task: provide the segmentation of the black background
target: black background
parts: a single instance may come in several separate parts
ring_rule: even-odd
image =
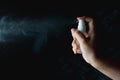
[[[80,1],[74,0],[76,1],[66,0],[49,0],[31,1],[15,0],[17,1],[3,0],[5,1],[0,1],[0,16],[8,16],[18,18],[30,17],[28,18],[33,19],[39,18],[40,20],[44,18],[48,17],[47,19],[53,20],[53,18],[58,21],[54,27],[58,26],[62,26],[57,28],[61,30],[54,29],[57,30],[58,31],[56,34],[54,30],[52,34],[48,27],[48,29],[45,29],[49,31],[47,35],[47,40],[43,45],[42,50],[39,51],[39,46],[38,47],[38,51],[36,55],[36,53],[33,49],[34,43],[35,45],[37,40],[39,45],[39,41],[41,40],[41,36],[38,37],[40,38],[35,39],[35,37],[31,37],[23,38],[21,37],[17,39],[18,40],[13,42],[7,43],[2,43],[1,41],[1,51],[0,49],[1,55],[1,61],[3,68],[1,68],[1,69],[5,75],[6,76],[14,77],[14,76],[18,77],[35,78],[43,79],[43,80],[48,78],[50,79],[57,78],[57,80],[66,79],[70,79],[75,80],[73,79],[88,80],[109,80],[106,76],[97,71],[92,67],[84,61],[80,55],[75,56],[72,51],[71,44],[72,38],[70,32],[71,27],[73,27],[76,25],[70,25],[70,27],[63,27],[68,25],[73,19],[74,21],[77,16],[84,16],[82,15],[93,17],[98,21],[102,21],[101,24],[109,24],[110,22],[107,23],[107,18],[109,21],[110,14],[117,14],[118,17],[119,15],[119,9],[117,5],[113,1],[111,5],[109,0],[109,2],[103,2],[95,1],[97,2],[78,0]],[[107,28],[107,26],[105,29],[103,28],[101,36],[103,40],[105,40],[109,43],[103,42],[107,44],[106,45],[112,42],[112,40],[108,40],[112,37],[109,35],[107,41],[105,36],[109,34],[109,33],[106,32]],[[98,27],[98,32],[101,32],[100,28],[101,26]],[[118,44],[116,41],[116,44],[111,44],[112,46]],[[55,24],[54,20],[51,24]],[[42,30],[42,28],[40,28],[40,33]],[[113,33],[111,33],[112,34],[117,31],[113,31]],[[115,5],[113,9],[113,4]],[[59,19],[58,16],[62,18]],[[113,17],[113,19],[115,18],[117,17]],[[69,20],[68,22],[65,20]],[[120,33],[116,33],[114,34],[118,34]],[[51,17],[54,16],[55,14],[55,17]],[[108,45],[109,46],[104,46],[106,47],[110,46]],[[65,21],[67,22],[62,22]],[[105,23],[103,22],[106,21]]]

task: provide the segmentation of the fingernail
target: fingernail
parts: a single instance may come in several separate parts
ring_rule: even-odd
[[[74,53],[76,56],[77,53],[75,49]]]
[[[81,20],[85,20],[85,16],[80,16],[82,17],[77,17],[78,21],[80,18]]]

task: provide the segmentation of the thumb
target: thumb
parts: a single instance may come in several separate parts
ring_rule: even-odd
[[[76,38],[80,44],[84,44],[85,46],[86,42],[86,38],[85,37],[81,32],[76,29],[72,28],[71,31],[73,38]]]

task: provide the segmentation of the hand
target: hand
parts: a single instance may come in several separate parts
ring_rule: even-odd
[[[88,21],[89,28],[88,32],[84,33],[84,34],[79,31],[76,29],[72,28],[71,31],[73,39],[72,45],[74,54],[82,54],[82,55],[86,62],[91,63],[93,60],[96,52],[95,45],[95,28],[93,19],[88,17],[85,17],[84,19],[87,23]],[[81,17],[76,18],[79,19],[83,17]]]
[[[101,51],[97,51],[96,40],[95,27],[93,19],[91,18],[86,17],[86,18],[83,19],[87,22],[88,22],[89,26],[89,28],[88,32],[82,33],[76,29],[71,29],[71,31],[73,38],[72,47],[73,45],[73,50],[75,54],[79,54],[81,53],[85,61],[90,64],[95,68],[109,77],[113,80],[120,80],[120,63],[116,62],[115,61],[108,58],[101,57],[100,54],[97,53]],[[79,19],[82,17],[77,18]]]

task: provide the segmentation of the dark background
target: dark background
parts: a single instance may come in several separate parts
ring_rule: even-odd
[[[98,71],[96,70],[84,61],[81,55],[77,55],[77,56],[73,54],[71,45],[72,39],[71,35],[70,30],[72,27],[76,27],[76,17],[86,15],[84,16],[89,16],[94,18],[96,21],[98,36],[99,34],[100,47],[102,47],[104,57],[105,56],[110,57],[114,59],[115,60],[119,60],[119,14],[120,16],[119,8],[116,3],[112,2],[112,4],[111,5],[109,0],[109,2],[103,2],[95,1],[97,2],[87,1],[76,1],[78,0],[73,1],[67,0],[68,1],[60,0],[56,0],[28,1],[24,1],[20,0],[14,1],[5,0],[0,2],[0,39],[0,55],[1,67],[1,72],[5,77],[20,78],[24,77],[27,78],[34,78],[43,79],[43,80],[48,78],[51,79],[55,79],[59,80],[64,79],[69,79],[73,80],[77,79],[84,80],[108,80],[110,79]],[[113,4],[115,5],[113,8]]]

